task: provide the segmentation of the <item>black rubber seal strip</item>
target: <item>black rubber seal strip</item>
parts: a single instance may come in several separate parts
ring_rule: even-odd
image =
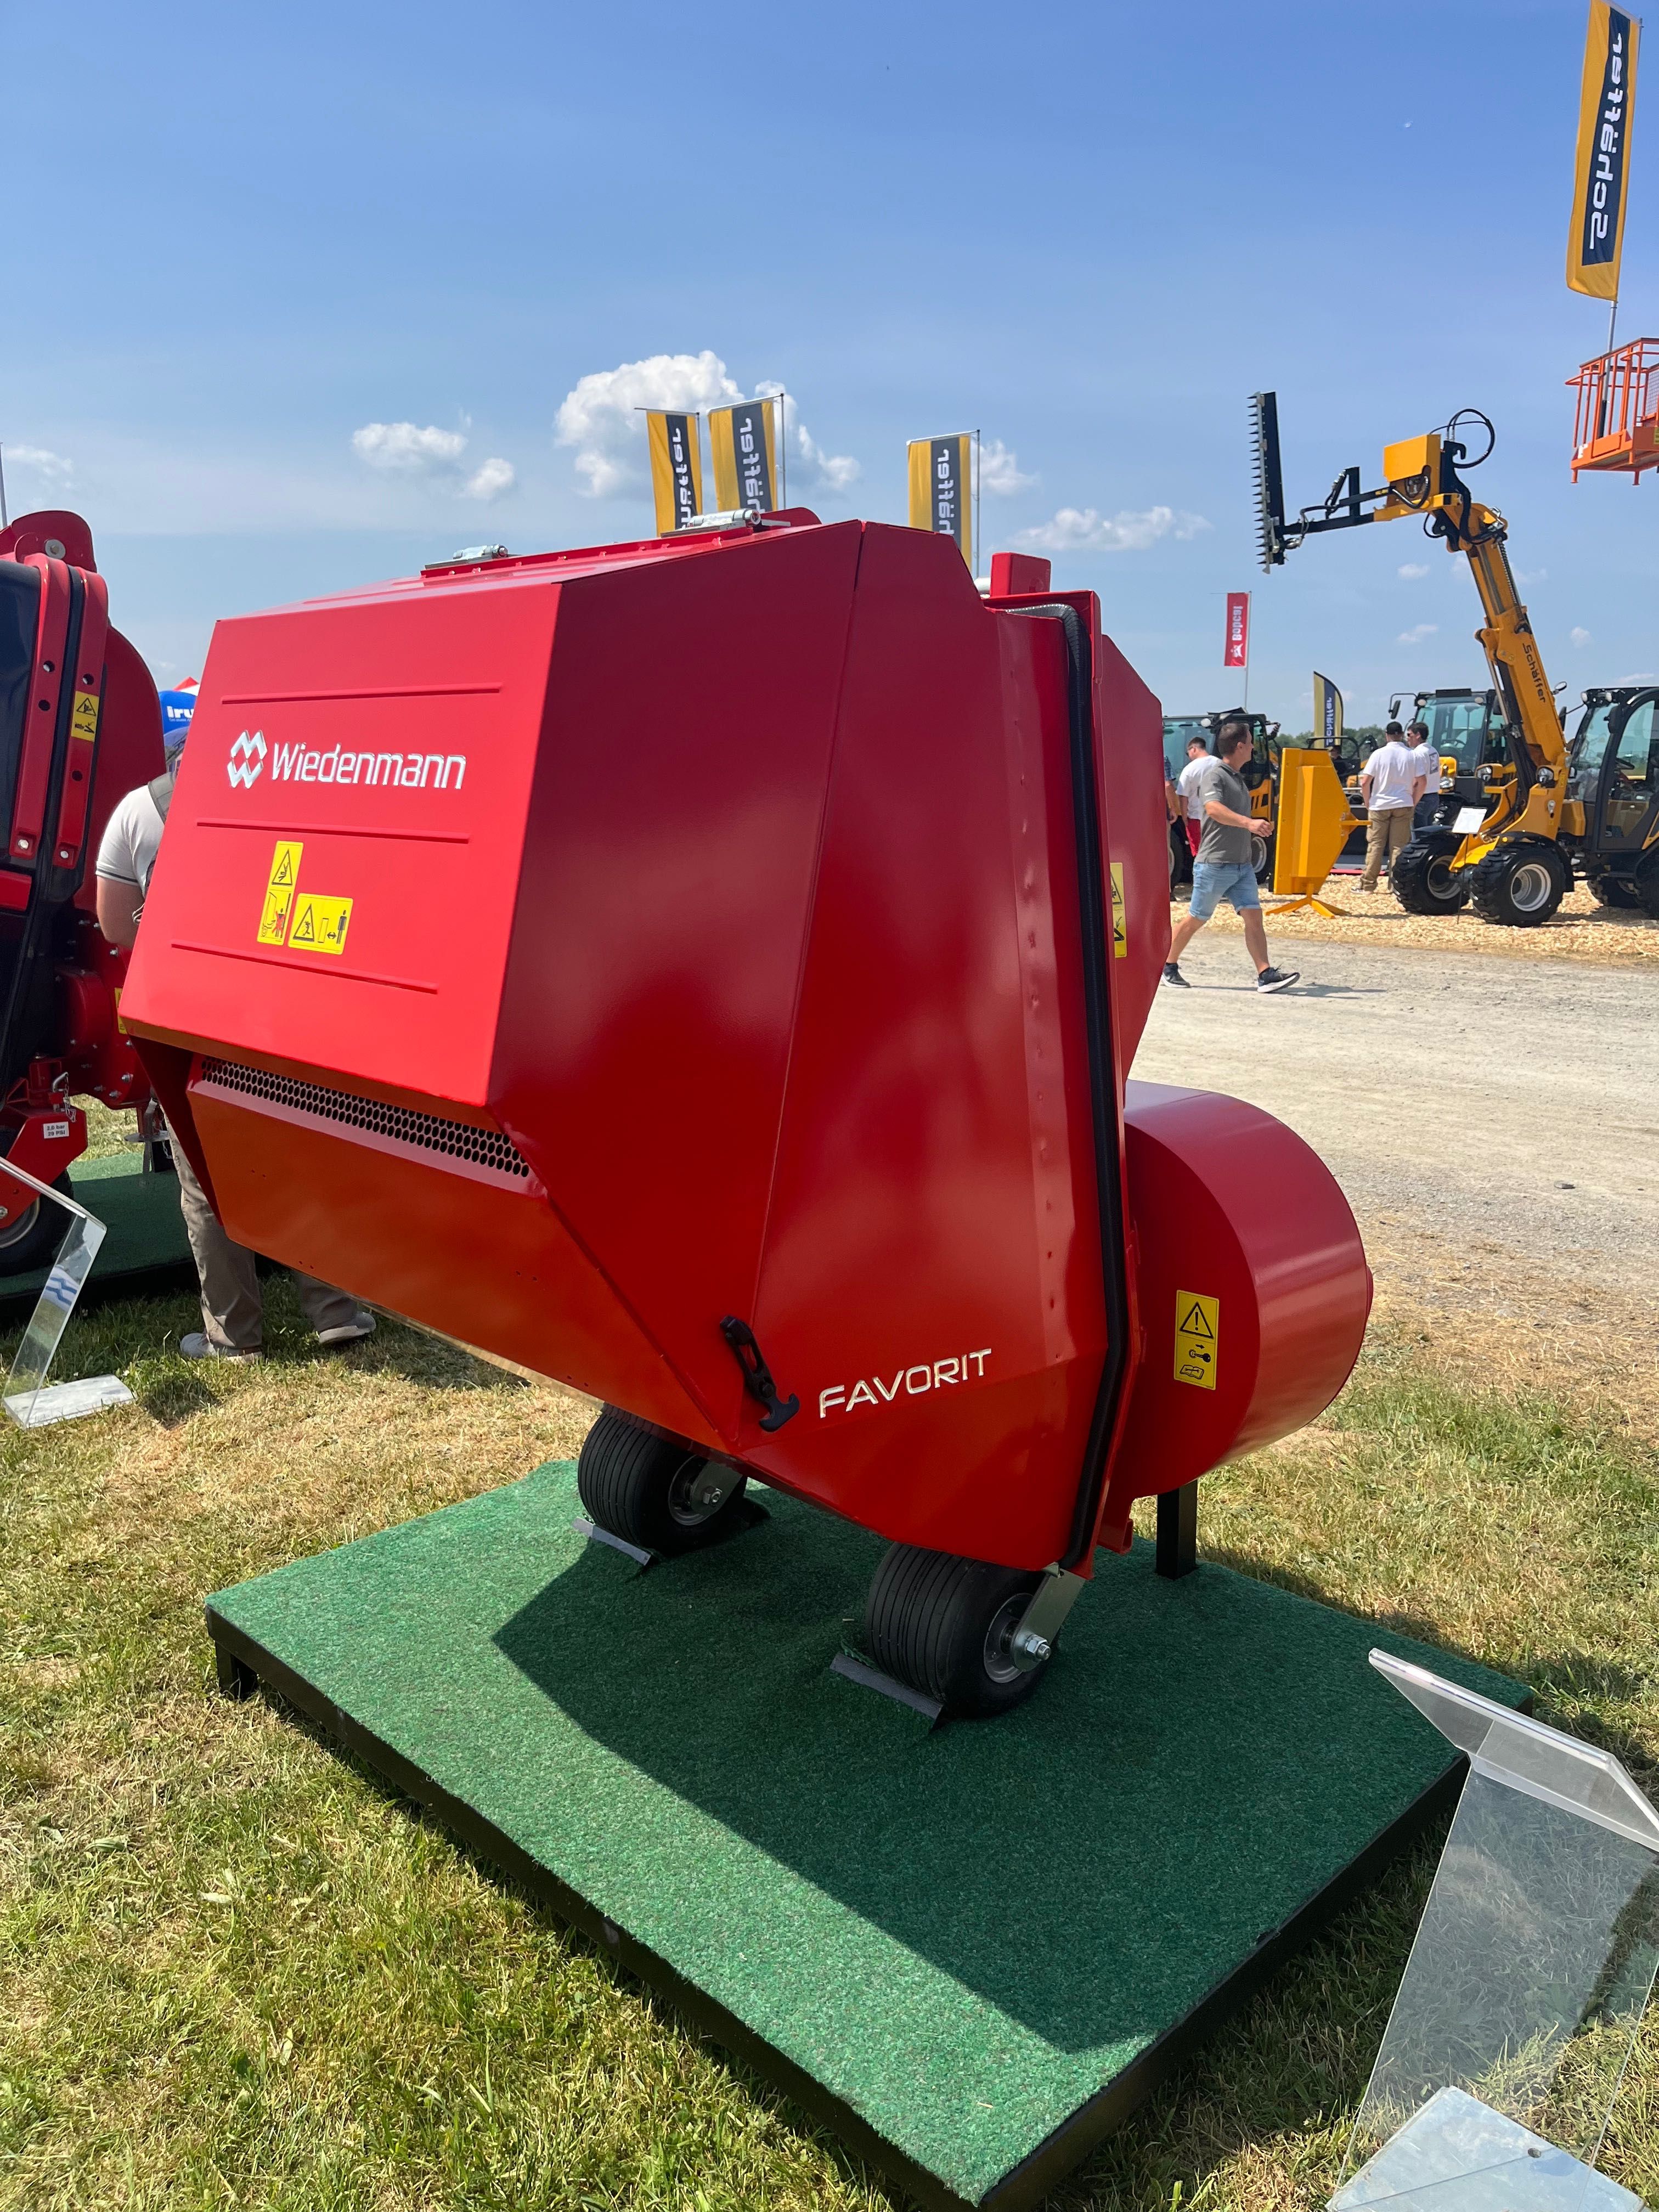
[[[1063,601],[1006,608],[1006,613],[1060,620],[1066,649],[1069,743],[1093,1144],[1096,1165],[1107,1348],[1080,1471],[1068,1546],[1060,1565],[1075,1572],[1091,1555],[1112,1439],[1128,1370],[1127,1243],[1119,1136],[1119,1086],[1115,1059],[1108,972],[1111,926],[1102,858],[1101,822],[1095,762],[1091,643],[1077,610]]]

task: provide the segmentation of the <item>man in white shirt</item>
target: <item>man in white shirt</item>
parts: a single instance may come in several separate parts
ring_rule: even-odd
[[[1423,778],[1423,787],[1414,810],[1414,827],[1421,827],[1433,823],[1437,811],[1436,804],[1443,786],[1440,755],[1430,741],[1429,726],[1419,720],[1407,726],[1407,736]]]
[[[1188,760],[1177,780],[1176,788],[1185,820],[1186,832],[1191,853],[1196,857],[1202,832],[1204,819],[1198,783],[1212,757],[1205,738],[1194,736],[1187,742]]]
[[[171,1145],[185,1222],[199,1277],[204,1330],[185,1334],[179,1347],[186,1358],[252,1361],[261,1357],[262,1305],[254,1254],[233,1242],[223,1229],[176,1137]],[[114,809],[101,842],[96,861],[97,921],[108,942],[125,948],[133,945],[162,835],[181,744],[169,752],[167,773],[128,793]],[[301,1306],[321,1345],[332,1349],[360,1341],[375,1332],[375,1317],[348,1293],[299,1272],[291,1270]]]
[[[1422,794],[1423,778],[1417,756],[1406,742],[1401,724],[1392,720],[1386,725],[1384,744],[1371,753],[1361,768],[1360,781],[1362,797],[1367,811],[1366,854],[1360,887],[1366,892],[1375,891],[1381,867],[1410,842],[1416,803]]]

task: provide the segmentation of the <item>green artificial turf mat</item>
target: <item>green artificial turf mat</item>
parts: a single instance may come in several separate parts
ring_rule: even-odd
[[[106,1285],[110,1279],[192,1264],[179,1206],[177,1180],[171,1173],[145,1175],[136,1147],[131,1156],[81,1158],[70,1170],[72,1195],[106,1225],[108,1232],[94,1263],[88,1287]],[[27,1273],[0,1276],[0,1301],[34,1301],[48,1273],[43,1267]]]
[[[916,1714],[829,1672],[836,1651],[855,1644],[865,1588],[882,1547],[866,1533],[766,1491],[767,1521],[721,1547],[640,1573],[627,1559],[574,1534],[574,1470],[552,1464],[517,1483],[218,1594],[208,1611],[224,1649],[311,1688],[313,1711],[363,1731],[683,1978],[899,2154],[893,2166],[977,2203],[1200,2005],[1452,1770],[1445,1741],[1364,1661],[1376,1643],[1514,1704],[1518,1686],[1355,1619],[1211,1564],[1178,1582],[1155,1576],[1150,1544],[1102,1562],[1036,1696],[1006,1719],[928,1730]]]

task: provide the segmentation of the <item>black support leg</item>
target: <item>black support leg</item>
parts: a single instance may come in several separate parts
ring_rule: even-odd
[[[256,1696],[258,1687],[258,1678],[253,1670],[221,1644],[215,1644],[216,1680],[219,1691],[227,1697],[240,1702]]]
[[[1167,1578],[1178,1578],[1194,1571],[1197,1564],[1196,1546],[1197,1483],[1195,1480],[1178,1488],[1158,1494],[1157,1500],[1156,1545],[1156,1573]]]

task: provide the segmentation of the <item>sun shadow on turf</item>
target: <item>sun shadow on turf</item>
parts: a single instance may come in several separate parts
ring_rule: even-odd
[[[769,1493],[772,1521],[744,1541],[639,1575],[617,1556],[591,1546],[495,1632],[497,1648],[564,1716],[614,1753],[1060,2050],[1136,2049],[1192,2008],[1446,1770],[1445,1747],[1364,1664],[1366,1647],[1400,1638],[1213,1568],[1171,1584],[1150,1572],[1150,1546],[1109,1561],[1073,1616],[1060,1656],[1038,1697],[1002,1721],[926,1730],[913,1715],[828,1674],[830,1659],[856,1635],[864,1589],[881,1547],[869,1534]]]

